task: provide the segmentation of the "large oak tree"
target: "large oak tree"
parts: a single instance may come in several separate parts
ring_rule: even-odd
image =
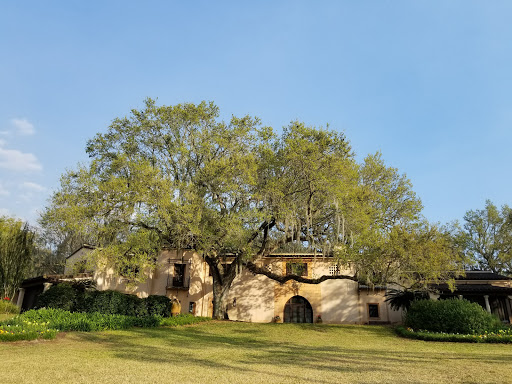
[[[134,282],[145,277],[139,272],[151,264],[163,246],[197,251],[209,265],[213,275],[214,317],[223,319],[226,297],[237,272],[243,267],[282,282],[291,279],[312,283],[342,278],[371,283],[402,282],[418,277],[418,267],[423,282],[444,278],[458,266],[455,256],[439,231],[419,221],[421,203],[412,190],[411,182],[395,169],[385,165],[379,153],[368,157],[359,165],[344,135],[331,130],[309,127],[294,121],[278,135],[252,116],[232,117],[228,123],[220,121],[218,108],[212,103],[158,106],[149,98],[142,110],[132,110],[129,117],[115,119],[105,133],[97,135],[86,144],[91,162],[66,173],[41,220],[44,226],[90,239],[98,246],[99,259],[115,267],[118,272],[131,271]],[[261,268],[260,259],[274,252],[289,250],[332,256],[333,262],[350,267],[353,273],[345,276],[321,276],[310,279],[299,276],[282,276]]]

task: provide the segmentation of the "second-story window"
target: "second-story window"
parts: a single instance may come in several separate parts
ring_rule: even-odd
[[[286,265],[286,274],[289,275],[295,275],[307,277],[308,275],[308,267],[307,263],[299,262],[287,262]]]
[[[174,264],[173,287],[184,287],[185,279],[185,270],[186,264]]]

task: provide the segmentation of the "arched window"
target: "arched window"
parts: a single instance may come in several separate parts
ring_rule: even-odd
[[[300,296],[295,296],[290,298],[286,304],[284,310],[284,323],[313,323],[313,312],[312,308],[310,304],[304,297]]]

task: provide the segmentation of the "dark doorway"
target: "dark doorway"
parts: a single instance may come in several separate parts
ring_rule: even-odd
[[[300,296],[293,296],[286,304],[284,310],[284,323],[313,323],[313,313],[312,308],[310,304],[304,297]]]

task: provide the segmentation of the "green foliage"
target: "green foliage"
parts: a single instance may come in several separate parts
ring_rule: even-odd
[[[13,297],[21,282],[26,276],[29,270],[34,246],[34,234],[29,228],[27,224],[15,219],[0,216],[0,298],[6,297]]]
[[[195,317],[191,315],[182,315],[171,318],[166,318],[156,315],[150,315],[139,317],[114,314],[86,313],[71,312],[59,309],[51,308],[46,309],[30,310],[14,318],[0,323],[0,341],[34,340],[39,338],[48,339],[53,339],[59,331],[77,331],[84,332],[127,329],[133,327],[141,327],[145,328],[161,326],[172,327],[193,324],[210,320],[209,318],[199,317]]]
[[[162,326],[172,327],[193,324],[212,320],[213,319],[206,317],[195,316],[188,314],[182,314],[177,316],[164,318],[161,319],[160,324]]]
[[[74,310],[76,306],[77,294],[77,290],[70,284],[58,284],[52,286],[47,290],[38,296],[37,301],[35,308],[56,308],[65,310],[69,311]]]
[[[49,327],[49,322],[36,322],[25,319],[20,316],[18,316],[12,320],[1,322],[0,325],[0,341],[10,341],[29,340],[33,340],[41,338],[46,339],[54,339],[58,331]]]
[[[15,314],[19,313],[19,307],[13,303],[9,300],[0,299],[0,314]]]
[[[117,314],[136,317],[144,317],[152,315],[164,317],[170,316],[171,300],[164,296],[153,295],[142,299],[134,295],[126,294],[111,290],[100,291],[89,289],[85,289],[79,285],[75,285],[64,283],[54,285],[39,296],[36,308],[55,308],[75,312],[86,312],[91,313],[96,312],[106,314]]]
[[[468,301],[464,299],[434,300],[422,300],[413,302],[406,314],[405,321],[406,326],[416,330],[422,330],[441,333],[478,334],[498,330],[501,326],[499,319],[485,311],[480,305]]]
[[[401,310],[408,310],[413,301],[429,299],[429,295],[428,291],[420,290],[403,290],[389,289],[386,294],[386,299],[385,301],[390,303],[391,308],[396,311]]]
[[[456,239],[469,258],[478,265],[481,269],[488,270],[498,273],[512,274],[512,208],[506,205],[502,206],[500,211],[490,200],[487,200],[484,209],[467,211],[464,217],[464,222],[463,229],[458,232]]]
[[[86,332],[95,331],[125,329],[133,326],[143,327],[153,327],[158,326],[160,322],[160,318],[156,316],[148,316],[140,318],[115,314],[85,313],[71,312],[59,309],[49,308],[50,309],[29,310],[18,317],[24,320],[40,323],[47,323],[49,328],[56,329],[60,331],[81,331]]]
[[[344,134],[332,130],[307,126],[300,122],[294,121],[277,136],[270,127],[262,127],[258,118],[233,116],[229,122],[219,121],[219,108],[212,103],[159,106],[149,98],[141,110],[132,110],[129,117],[115,119],[105,133],[98,134],[87,143],[87,151],[92,161],[63,175],[60,189],[52,196],[51,204],[43,215],[42,225],[50,231],[70,233],[88,239],[98,247],[93,253],[99,268],[110,267],[136,284],[146,279],[162,246],[193,249],[203,255],[213,274],[214,316],[222,319],[223,302],[239,267],[271,253],[291,249],[336,256],[338,264],[354,268],[356,277],[374,284],[420,277],[422,283],[443,278],[458,266],[440,233],[430,226],[417,223],[422,206],[407,177],[394,168],[386,166],[379,153],[368,157],[359,165]],[[235,261],[225,268],[223,258],[227,253],[234,255]],[[398,271],[403,266],[402,271],[420,271],[416,275]]]
[[[170,299],[165,296],[157,295],[149,295],[145,300],[147,304],[148,312],[149,315],[155,315],[163,317],[169,317],[171,312],[172,302]]]
[[[454,342],[473,343],[503,343],[508,344],[512,343],[512,328],[504,328],[491,332],[484,332],[480,334],[470,334],[444,333],[432,332],[420,330],[421,331],[416,331],[410,328],[400,326],[396,328],[396,333],[403,337],[420,340],[429,341]]]

